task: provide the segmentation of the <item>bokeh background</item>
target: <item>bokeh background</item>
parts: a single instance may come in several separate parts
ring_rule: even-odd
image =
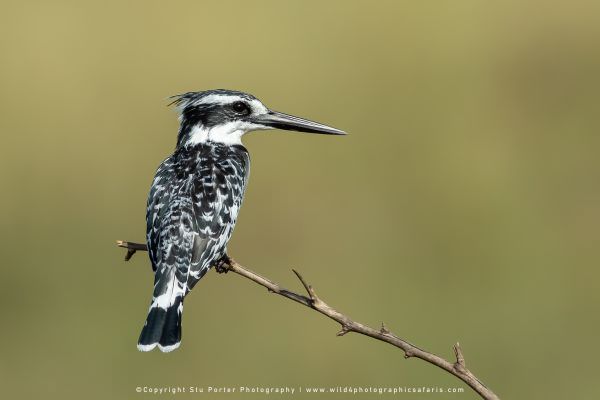
[[[351,135],[341,138],[270,131],[253,133],[244,138],[254,160],[248,192],[229,251],[238,261],[288,287],[301,290],[290,269],[299,268],[326,301],[360,321],[377,327],[383,320],[396,334],[449,359],[453,342],[461,341],[470,368],[503,398],[596,398],[600,393],[597,375],[599,312],[600,138],[599,131],[600,9],[595,2],[235,1],[104,1],[3,1],[0,16],[1,247],[2,251],[0,388],[5,398],[92,399],[161,398],[135,393],[136,386],[416,386],[465,388],[464,394],[406,395],[397,397],[477,399],[470,389],[446,373],[386,345],[353,334],[336,338],[337,325],[319,315],[272,294],[237,276],[209,273],[186,301],[183,347],[171,354],[139,353],[135,346],[149,303],[152,277],[146,254],[138,254],[127,265],[114,240],[143,241],[146,194],[157,165],[173,150],[177,128],[176,112],[166,107],[168,95],[192,90],[231,88],[253,93],[274,109],[303,116],[347,130]],[[357,394],[356,400],[382,396]]]

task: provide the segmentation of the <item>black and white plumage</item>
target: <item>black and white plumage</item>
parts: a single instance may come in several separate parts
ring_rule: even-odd
[[[174,102],[180,111],[180,127],[175,152],[159,166],[150,190],[147,207],[147,240],[149,255],[155,275],[153,296],[148,315],[138,342],[138,350],[149,351],[158,346],[161,351],[168,352],[179,347],[181,340],[181,322],[184,298],[209,269],[226,256],[226,246],[231,236],[242,202],[250,167],[249,155],[240,138],[249,131],[275,128],[325,134],[344,134],[343,131],[311,121],[270,110],[252,95],[231,90],[213,90],[201,92],[192,92],[177,96]]]

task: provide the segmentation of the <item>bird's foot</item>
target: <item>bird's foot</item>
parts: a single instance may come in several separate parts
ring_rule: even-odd
[[[215,266],[215,271],[220,274],[229,272],[230,268],[230,258],[226,255],[222,256],[217,262]]]

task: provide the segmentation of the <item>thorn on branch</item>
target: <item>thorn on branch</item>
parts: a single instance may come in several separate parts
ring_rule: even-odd
[[[457,342],[453,347],[456,359],[456,361],[454,365],[455,369],[461,372],[467,371],[466,370],[466,365],[463,353],[459,343]]]
[[[352,330],[347,326],[346,325],[342,325],[342,327],[340,331],[335,335],[338,336],[343,336]]]
[[[389,334],[390,332],[385,325],[385,324],[383,321],[381,324],[380,333],[386,335],[384,334]]]
[[[294,269],[292,269],[292,270],[301,282],[303,285],[308,294],[312,304],[314,305],[320,301],[314,290],[311,285],[308,284],[304,279],[299,272]]]

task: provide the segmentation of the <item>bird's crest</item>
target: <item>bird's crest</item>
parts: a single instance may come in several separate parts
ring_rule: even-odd
[[[168,98],[173,100],[166,106],[170,106],[174,105],[180,112],[189,106],[196,105],[214,103],[221,104],[230,102],[234,99],[254,100],[257,98],[249,94],[239,91],[224,89],[216,89],[212,90],[192,92],[188,92],[181,94],[173,95]]]

